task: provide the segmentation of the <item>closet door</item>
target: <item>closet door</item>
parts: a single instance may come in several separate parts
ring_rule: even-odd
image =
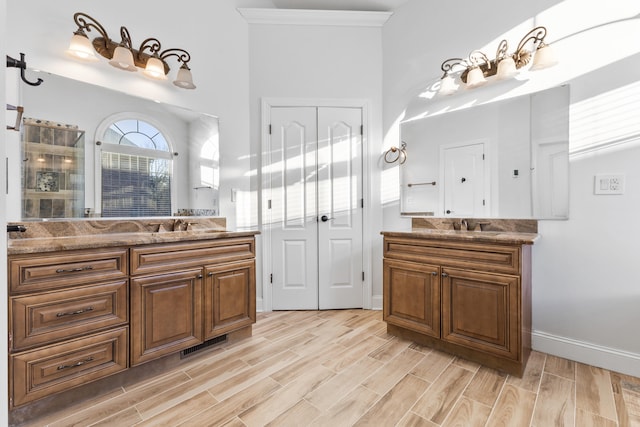
[[[362,113],[360,108],[318,108],[318,197],[319,309],[359,308],[363,306],[362,213]]]
[[[318,309],[318,245],[316,197],[317,177],[317,127],[315,107],[271,108],[271,121],[270,164],[265,166],[270,177],[271,189],[271,222],[270,226],[272,270],[271,274],[273,310],[303,309]]]
[[[271,262],[272,306],[274,310],[359,308],[363,307],[362,250],[362,140],[361,134],[362,112],[360,108],[298,107],[272,107],[270,112],[271,128],[269,163],[263,167],[263,172],[269,175],[271,202],[269,227],[265,227],[271,242]]]

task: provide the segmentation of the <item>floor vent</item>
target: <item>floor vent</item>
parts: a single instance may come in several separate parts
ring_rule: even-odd
[[[222,342],[227,342],[227,335],[225,334],[223,335],[209,340],[197,345],[181,351],[180,356],[182,358],[188,357],[198,352],[199,351],[204,349]]]

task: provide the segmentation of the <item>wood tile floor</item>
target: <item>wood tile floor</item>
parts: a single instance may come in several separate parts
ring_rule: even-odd
[[[573,426],[640,426],[640,379],[536,352],[532,354],[523,378],[515,378],[461,359],[387,335],[381,311],[341,310],[260,313],[252,337],[233,344],[226,344],[189,359],[179,369],[128,388],[115,390],[108,395],[35,421],[30,425],[67,426],[319,426]]]

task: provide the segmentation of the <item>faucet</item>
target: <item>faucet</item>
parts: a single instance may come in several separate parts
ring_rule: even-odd
[[[184,223],[184,220],[177,218],[178,219],[174,219],[172,231],[181,231],[181,228]]]

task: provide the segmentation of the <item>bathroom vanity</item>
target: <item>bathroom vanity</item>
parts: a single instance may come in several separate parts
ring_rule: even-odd
[[[191,231],[149,232],[150,220],[120,221],[66,221],[26,224],[30,237],[10,232],[8,252],[9,296],[9,369],[10,407],[15,408],[76,387],[92,387],[89,383],[131,370],[159,370],[151,362],[223,341],[249,336],[256,318],[255,295],[255,232],[229,232],[224,230],[224,219],[200,219]],[[162,229],[172,229],[170,220]]]
[[[531,247],[538,234],[498,231],[461,231],[415,228],[407,232],[384,232],[383,289],[383,316],[390,334],[401,336],[436,349],[452,353],[513,375],[521,376],[531,349]]]

